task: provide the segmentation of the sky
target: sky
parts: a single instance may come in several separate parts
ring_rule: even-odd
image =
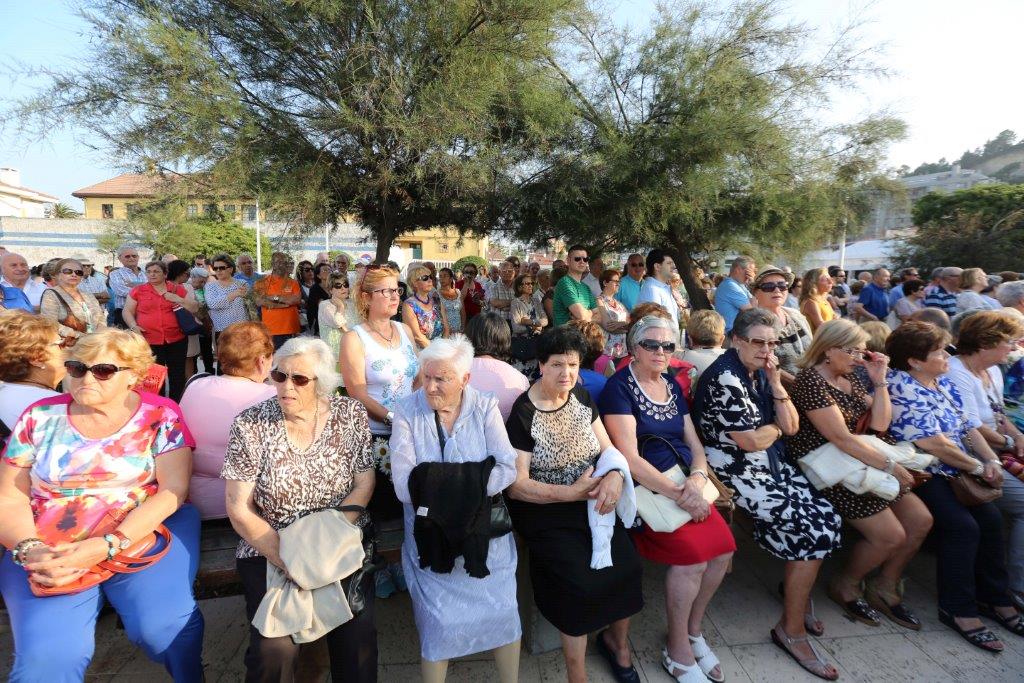
[[[835,121],[851,121],[882,109],[903,118],[909,126],[909,137],[891,148],[888,161],[893,168],[946,158],[951,160],[1009,128],[1024,136],[1024,88],[1011,87],[1019,60],[1019,31],[1024,22],[1024,0],[889,0],[872,3],[851,3],[832,0],[791,0],[783,3],[783,17],[818,30],[822,44],[853,16],[868,22],[861,28],[862,44],[880,46],[876,60],[893,74],[888,78],[863,81],[855,92],[837,92],[826,116]],[[31,94],[39,81],[13,76],[19,67],[67,67],[85,55],[91,37],[85,24],[64,0],[0,0],[0,112],[13,100]],[[76,138],[76,130],[54,130],[43,140],[27,140],[10,130],[0,130],[0,165],[21,169],[23,185],[57,196],[78,210],[82,202],[70,196],[73,191],[120,173],[101,152],[88,151]],[[606,0],[617,21],[641,28],[654,12],[654,0]]]

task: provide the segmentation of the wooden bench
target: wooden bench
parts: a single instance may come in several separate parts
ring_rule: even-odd
[[[220,597],[241,594],[242,588],[235,561],[235,553],[240,538],[226,518],[219,520],[207,520],[202,523],[200,539],[200,564],[194,586],[194,591],[197,599]]]

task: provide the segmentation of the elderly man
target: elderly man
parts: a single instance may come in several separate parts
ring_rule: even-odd
[[[1024,318],[1024,281],[1010,281],[1000,284],[996,290],[996,297],[1005,310],[1010,310],[1016,313],[1018,317]]]
[[[298,308],[301,298],[301,288],[298,282],[289,276],[293,268],[293,259],[283,252],[274,252],[271,258],[272,273],[260,279],[254,285],[254,298],[261,311],[262,320],[272,337],[275,349],[279,348],[289,339],[297,335],[300,331],[299,312]]]
[[[884,268],[878,268],[872,274],[872,280],[864,286],[857,301],[852,307],[854,314],[862,320],[884,321],[889,312],[888,294],[887,290],[890,280],[890,272]]]
[[[350,269],[350,260],[348,255],[342,252],[336,256],[333,264],[336,271],[342,273],[348,273]]]
[[[489,288],[486,294],[486,302],[489,310],[497,313],[509,321],[511,305],[516,296],[513,284],[517,271],[515,264],[510,261],[503,261],[499,268],[500,279]]]
[[[590,259],[589,266],[589,272],[584,277],[582,282],[588,286],[596,298],[602,293],[602,287],[600,282],[600,278],[604,270],[604,264],[601,256],[595,256]]]
[[[956,301],[960,288],[960,282],[963,271],[960,267],[944,267],[939,274],[938,283],[925,297],[924,303],[925,307],[933,307],[942,310],[951,317],[957,313]]]
[[[756,265],[753,259],[747,256],[739,256],[733,261],[728,275],[716,289],[714,307],[724,319],[727,339],[732,328],[733,322],[740,311],[752,308],[750,289],[748,285],[756,275]]]
[[[646,275],[636,303],[654,302],[660,305],[668,311],[672,318],[675,330],[679,330],[679,305],[673,293],[671,285],[673,275],[676,269],[673,259],[660,249],[652,249],[646,259]]]
[[[139,253],[137,248],[126,245],[118,249],[117,256],[123,267],[112,270],[108,277],[108,283],[114,297],[113,302],[114,308],[110,325],[127,329],[123,319],[122,313],[128,294],[134,287],[144,284],[148,281],[145,272],[139,265]]]
[[[619,289],[614,297],[630,311],[637,304],[646,272],[646,264],[643,255],[634,252],[627,257],[626,274],[621,279]]]
[[[250,287],[250,292],[254,285],[262,276],[255,272],[255,264],[252,255],[246,252],[240,252],[236,259],[237,271],[234,276],[237,279],[244,282]]]
[[[25,258],[19,254],[8,252],[0,259],[0,272],[2,276],[0,280],[0,285],[20,290],[26,296],[35,313],[39,311],[39,305],[42,294],[48,288],[41,282],[35,282],[30,276],[30,269]]]
[[[575,245],[569,248],[566,265],[568,271],[566,275],[559,280],[555,288],[553,298],[553,322],[555,326],[563,325],[574,319],[589,322],[592,318],[592,312],[596,305],[596,298],[590,289],[582,280],[588,271],[589,258],[586,249],[580,245]]]
[[[84,256],[74,256],[73,259],[78,261],[82,266],[84,271],[84,275],[81,279],[77,291],[93,294],[94,296],[101,305],[105,305],[110,298],[107,288],[106,278],[101,274],[96,272],[94,268],[94,264],[92,259]]]

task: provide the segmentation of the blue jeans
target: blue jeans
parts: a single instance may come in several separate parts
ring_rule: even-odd
[[[15,658],[9,681],[37,681],[50,683],[82,681],[94,653],[96,621],[104,599],[109,601],[122,619],[127,637],[154,661],[163,665],[176,682],[201,681],[203,677],[202,652],[204,621],[192,594],[192,585],[198,569],[200,522],[198,511],[192,505],[185,505],[165,521],[173,539],[169,552],[153,566],[134,574],[117,574],[98,586],[73,595],[38,597],[32,594],[25,570],[13,563],[8,552],[0,561],[0,588],[9,613],[15,644]]]

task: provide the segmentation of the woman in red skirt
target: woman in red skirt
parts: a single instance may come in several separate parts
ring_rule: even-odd
[[[676,500],[679,507],[690,514],[693,519],[673,532],[659,533],[644,525],[632,533],[638,553],[649,560],[669,565],[666,575],[666,602],[668,622],[668,636],[662,663],[668,673],[682,683],[725,680],[719,662],[700,631],[704,613],[722,580],[736,545],[730,529],[713,505],[706,503],[701,494],[708,477],[705,455],[679,387],[666,373],[677,335],[670,322],[651,316],[642,318],[631,329],[626,342],[634,360],[608,380],[599,403],[602,419],[614,446],[627,458],[633,478],[638,484]],[[667,475],[677,464],[687,476],[681,485]]]

